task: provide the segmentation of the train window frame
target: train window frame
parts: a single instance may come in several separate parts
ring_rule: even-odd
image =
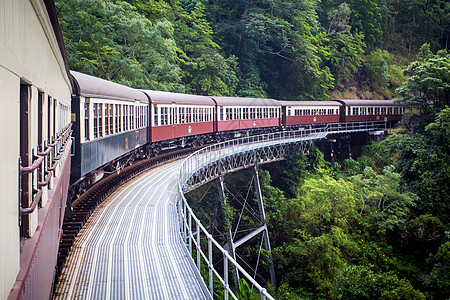
[[[103,114],[104,113],[103,108],[103,103],[98,103],[98,115],[99,119],[98,124],[98,133],[99,137],[103,137],[104,135],[103,130],[104,128],[103,123],[104,119]]]
[[[108,108],[109,104],[105,104],[104,107],[104,111],[105,127],[104,125],[105,129],[105,136],[109,135],[109,121]]]
[[[97,103],[93,103],[93,135],[94,139],[98,138],[98,105]]]
[[[84,137],[85,141],[89,141],[90,139],[90,118],[89,120],[90,113],[89,108],[90,110],[90,103],[88,102],[84,102],[83,109],[84,107]]]
[[[380,107],[375,107],[374,112],[375,110],[375,115],[379,115],[380,113]]]

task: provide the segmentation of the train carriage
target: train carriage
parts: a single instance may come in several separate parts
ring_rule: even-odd
[[[0,149],[0,217],[1,221],[0,232],[0,299],[50,299],[56,263],[61,226],[64,215],[67,191],[69,187],[71,135],[70,122],[71,88],[63,40],[57,19],[55,7],[53,1],[35,0],[23,0],[19,1],[2,1],[0,24],[1,29],[0,40],[0,132],[1,141],[5,143]]]
[[[154,147],[165,147],[173,145],[198,144],[202,144],[213,137],[215,118],[215,103],[208,97],[195,95],[165,92],[147,90],[143,92],[148,96],[151,106],[150,112],[151,116],[151,120],[149,128],[150,132],[149,135]]]
[[[261,98],[220,97],[210,97],[217,103],[217,132],[224,132],[246,132],[251,131],[252,133],[270,131],[280,126],[281,105],[280,102],[273,99]]]
[[[340,99],[335,101],[342,104],[340,114],[340,122],[354,122],[377,121],[385,121],[391,123],[399,122],[406,108],[405,104],[395,102],[392,100],[344,100]]]
[[[121,167],[118,158],[134,150],[139,151],[148,141],[147,135],[148,113],[148,99],[142,92],[122,85],[74,71],[71,72],[74,89],[72,100],[72,118],[76,121],[74,126],[75,146],[75,155],[72,161],[72,171],[71,176],[74,181],[103,166],[107,168]],[[96,171],[92,180],[96,181],[102,176],[102,172]]]
[[[284,126],[295,126],[311,124],[335,123],[339,122],[339,116],[341,103],[333,101],[280,101],[282,108],[282,121]]]

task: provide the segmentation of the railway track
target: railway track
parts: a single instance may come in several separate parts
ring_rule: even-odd
[[[120,186],[127,181],[133,178],[143,172],[166,162],[185,156],[202,148],[202,146],[170,151],[148,159],[139,161],[121,170],[117,173],[112,174],[96,183],[72,203],[73,209],[73,215],[64,219],[61,233],[55,277],[55,287],[58,282],[61,271],[77,235],[98,205]]]

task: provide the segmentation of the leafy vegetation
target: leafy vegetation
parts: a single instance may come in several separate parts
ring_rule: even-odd
[[[302,1],[288,0],[279,1],[215,0],[56,0],[57,7],[69,58],[69,65],[73,69],[135,87],[212,95],[259,97],[294,100],[324,100],[330,98],[390,98],[394,95],[409,93],[408,89],[395,91],[406,78],[400,72],[413,58],[422,44],[427,43],[433,51],[448,47],[450,6],[445,0],[426,1],[408,0],[397,2],[377,0],[306,0]],[[429,74],[434,72],[419,62],[417,66],[411,66],[406,74]],[[439,68],[448,68],[448,59],[440,54],[433,59],[444,60]],[[428,81],[429,89],[434,89],[439,82]],[[433,73],[434,78],[439,78],[439,74]],[[416,79],[410,79],[413,86]]]
[[[449,197],[450,167],[450,106],[443,106],[446,97],[438,87],[437,93],[431,93],[435,105],[411,102],[411,107],[398,128],[394,129],[383,141],[366,146],[361,157],[356,160],[348,159],[339,164],[326,162],[318,148],[313,148],[307,157],[300,154],[293,154],[284,161],[266,166],[259,172],[277,279],[277,288],[272,290],[277,299],[446,299],[450,297],[450,201]],[[235,231],[237,220],[248,227],[238,227],[244,231],[259,224],[251,219],[251,214],[242,214],[242,198],[231,195],[248,195],[247,187],[252,175],[248,171],[226,178],[228,206],[226,210],[227,217]],[[223,218],[212,203],[215,196],[204,194],[204,197],[194,196],[191,202],[201,211],[200,215],[222,242],[226,244],[226,238],[218,236]],[[429,72],[427,76],[440,76],[440,81],[431,79],[418,81],[413,86],[407,82],[401,88],[411,87],[406,97],[416,95],[424,96],[430,80],[445,88],[449,79],[444,68],[439,72]],[[417,62],[413,62],[408,70],[425,64],[429,70],[436,70],[442,63],[445,51],[433,55],[425,45]],[[259,241],[254,241],[239,255],[252,265],[259,252]],[[256,196],[252,192],[246,202],[256,207]],[[260,271],[262,280],[270,278],[267,269]],[[252,299],[242,283],[243,299]],[[202,207],[212,207],[211,213]],[[203,199],[199,206],[195,199]]]
[[[338,98],[400,98],[410,106],[399,127],[380,143],[367,146],[359,160],[345,160],[340,165],[327,163],[318,149],[314,147],[308,157],[296,154],[275,165],[267,166],[260,174],[278,284],[273,291],[277,299],[445,299],[450,297],[450,203],[449,199],[450,165],[450,56],[447,49],[450,27],[450,4],[443,0],[424,1],[340,0],[269,1],[227,0],[56,0],[71,68],[134,87],[201,94],[274,98],[296,100]],[[242,212],[239,204],[245,201],[256,208],[255,195],[241,188],[250,180],[250,172],[226,178],[228,205],[224,205],[209,184],[194,191],[192,204],[203,223],[218,240],[225,244],[229,225],[234,229],[239,221],[246,231],[259,224],[253,216]],[[240,255],[253,262],[259,255],[259,240]],[[246,282],[239,282],[243,300],[256,298]],[[267,255],[262,255],[261,265],[267,264]]]

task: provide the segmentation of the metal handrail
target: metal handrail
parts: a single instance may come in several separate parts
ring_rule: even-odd
[[[72,125],[72,123],[70,123],[63,132],[60,133],[56,139],[54,143],[48,145],[48,147],[45,151],[36,153],[38,154],[37,159],[33,161],[32,165],[24,167],[20,165],[20,174],[22,175],[30,173],[36,170],[42,163],[42,162],[46,156],[47,157],[61,139],[70,131],[70,135],[72,131],[70,130]]]
[[[51,167],[47,167],[44,173],[46,173],[45,180],[41,182],[39,180],[37,183],[38,189],[31,188],[33,192],[36,193],[33,197],[32,204],[28,207],[24,207],[20,206],[19,211],[20,215],[27,215],[33,213],[36,208],[42,197],[43,193],[42,187],[47,186],[49,183],[52,176],[51,172],[55,170],[59,159],[61,158],[67,148],[68,142],[72,140],[70,139],[72,132],[71,128],[73,123],[71,123],[60,132],[55,140],[52,144],[49,144],[46,150],[42,152],[38,152],[38,156],[34,161],[31,166],[23,167],[20,160],[19,172],[21,177],[24,175],[31,173],[38,169],[42,164],[43,161],[50,156],[50,161]],[[52,151],[58,154],[56,158],[52,156],[51,157]],[[61,140],[64,140],[64,143],[60,143]],[[58,148],[58,143],[61,144]]]
[[[209,290],[211,295],[213,295],[213,274],[217,277],[224,287],[225,300],[230,296],[234,299],[238,298],[229,287],[228,278],[228,263],[234,266],[261,294],[261,299],[275,299],[245,271],[212,236],[201,223],[188,204],[183,192],[188,190],[188,183],[191,177],[208,165],[228,156],[235,154],[236,150],[243,151],[249,151],[275,144],[294,143],[325,138],[328,134],[354,132],[372,130],[382,128],[386,126],[385,122],[379,121],[372,122],[334,123],[325,126],[316,128],[285,131],[241,138],[215,144],[201,149],[193,153],[185,159],[179,170],[178,179],[179,196],[178,207],[180,229],[183,239],[188,246],[192,259],[192,242],[197,250],[197,267],[200,271],[200,261],[202,257],[208,265],[209,273]],[[212,260],[212,252],[213,246],[222,253],[224,261],[224,270],[223,279],[214,266]],[[200,243],[200,235],[202,231],[208,241],[208,258],[201,248]],[[192,218],[196,226],[196,231],[192,232]]]

